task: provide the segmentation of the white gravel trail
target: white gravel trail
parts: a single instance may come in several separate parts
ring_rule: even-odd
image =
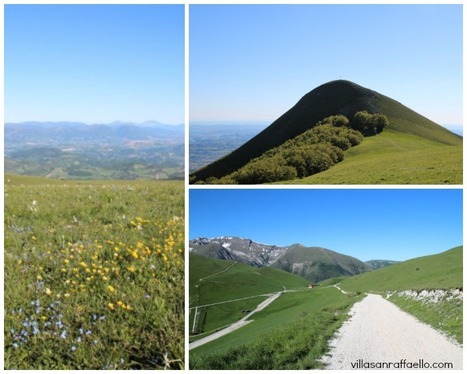
[[[355,304],[350,312],[351,318],[343,325],[334,339],[330,343],[331,351],[321,360],[327,365],[326,369],[353,369],[352,364],[377,363],[396,363],[400,365],[405,358],[406,363],[418,362],[423,359],[425,363],[433,364],[443,362],[451,362],[454,369],[462,369],[462,347],[427,325],[419,321],[379,295],[370,294],[361,301]],[[404,368],[400,366],[391,366],[390,368]],[[364,365],[359,368],[366,368]]]

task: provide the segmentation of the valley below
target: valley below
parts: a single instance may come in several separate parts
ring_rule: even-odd
[[[184,126],[163,125],[156,122],[148,122],[141,124],[116,122],[111,124],[88,125],[81,123],[57,122],[26,122],[17,124],[5,123],[5,172],[15,174],[61,179],[90,180],[135,180],[142,179],[155,180],[184,179]]]

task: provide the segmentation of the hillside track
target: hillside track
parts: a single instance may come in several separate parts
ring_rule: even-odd
[[[368,294],[363,300],[355,304],[350,312],[351,318],[342,326],[337,335],[330,343],[331,350],[322,360],[326,365],[326,369],[349,369],[356,368],[357,361],[361,365],[372,363],[377,365],[393,363],[389,368],[412,368],[408,366],[403,367],[394,365],[420,363],[422,359],[425,364],[452,363],[454,369],[462,369],[462,347],[427,325],[420,322],[416,319],[379,295]]]
[[[264,309],[265,308],[280,296],[284,292],[276,292],[278,293],[271,294],[268,299],[267,299],[262,302],[252,311],[238,321],[229,326],[206,337],[189,344],[189,350],[193,349],[217,339],[234,331],[240,328],[253,321],[254,320],[248,320],[252,315]]]

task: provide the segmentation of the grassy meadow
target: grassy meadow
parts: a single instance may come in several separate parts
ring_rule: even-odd
[[[230,261],[208,258],[191,253],[189,259],[190,272],[189,276],[190,298],[190,308],[216,303],[221,303],[204,308],[200,308],[200,323],[197,330],[198,334],[190,336],[190,342],[227,325],[234,323],[243,317],[246,310],[252,310],[259,304],[267,298],[266,294],[283,291],[284,287],[288,289],[305,289],[309,282],[298,276],[287,272],[266,267],[260,268],[255,268],[248,265]],[[194,311],[191,308],[189,322],[190,330],[193,326]],[[232,302],[222,303],[231,300],[238,300]]]
[[[182,182],[76,182],[6,175],[5,179],[4,322],[4,368],[12,369],[184,369],[184,190]]]
[[[232,266],[233,262],[207,258],[197,255],[190,254],[190,307],[248,297],[252,298],[211,306],[200,310],[200,320],[204,322],[202,333],[190,336],[190,342],[238,320],[244,316],[243,311],[253,309],[267,297],[251,297],[263,294],[288,290],[266,308],[252,316],[252,322],[229,334],[190,351],[190,369],[308,369],[322,367],[319,359],[327,350],[327,341],[347,317],[348,310],[353,303],[362,297],[354,294],[345,295],[333,287],[316,287],[312,289],[307,288],[309,282],[298,276],[281,270],[269,268],[257,268],[238,263]],[[190,310],[190,329],[193,323],[193,310]]]
[[[305,289],[301,291],[284,293],[267,308],[253,315],[251,323],[225,336],[190,351],[190,369],[225,369],[236,370],[247,369],[251,370],[286,369],[311,369],[322,368],[322,364],[319,359],[326,353],[328,341],[347,318],[347,314],[352,304],[359,300],[361,296],[343,294],[333,287],[319,287],[312,289]]]
[[[419,137],[415,135],[387,130],[377,136],[365,138],[361,144],[346,151],[344,160],[327,170],[305,178],[281,183],[304,184],[462,184],[463,166],[462,156],[463,152],[462,143],[454,145],[448,145]]]

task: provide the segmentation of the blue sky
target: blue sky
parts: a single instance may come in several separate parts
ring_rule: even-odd
[[[404,260],[412,258],[441,252],[462,244],[462,190],[457,189],[292,189],[190,189],[189,234],[190,239],[197,237],[238,236],[266,244],[287,245],[298,243],[308,246],[319,246],[352,256],[364,261],[372,259]]]
[[[48,121],[82,121],[88,123],[104,123],[118,120],[139,122],[153,120],[171,124],[184,123],[184,5],[5,5],[5,122],[17,122],[29,120]]]
[[[274,120],[295,104],[305,94],[323,83],[340,78],[349,80],[393,98],[440,124],[462,124],[462,5],[314,5],[190,5],[190,119],[196,121],[243,120]]]

